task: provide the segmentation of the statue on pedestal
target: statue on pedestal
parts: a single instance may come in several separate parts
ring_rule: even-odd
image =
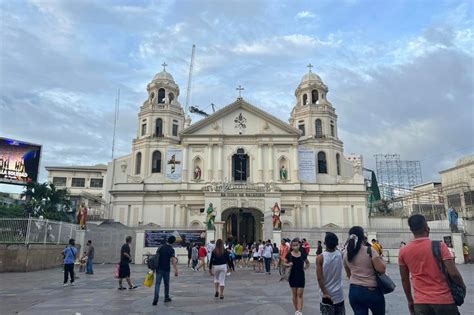
[[[284,181],[288,179],[287,171],[284,165],[282,165],[280,169],[280,180]]]
[[[214,224],[216,215],[215,216],[215,211],[212,203],[209,203],[209,205],[207,209],[207,223],[206,221],[207,226],[207,230],[214,230],[215,228]]]
[[[277,202],[276,202],[272,209],[272,215],[273,229],[278,230],[282,229],[281,228],[281,223],[282,225],[280,218],[281,210]]]
[[[202,174],[201,170],[199,166],[196,166],[194,170],[194,180],[201,180],[201,176]]]

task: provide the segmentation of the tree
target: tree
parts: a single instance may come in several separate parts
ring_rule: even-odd
[[[26,197],[25,209],[27,213],[35,217],[42,216],[47,219],[62,221],[70,221],[67,211],[71,208],[71,203],[69,194],[67,189],[56,189],[55,184],[41,183],[28,183],[22,196]]]

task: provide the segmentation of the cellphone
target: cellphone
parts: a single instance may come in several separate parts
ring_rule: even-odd
[[[322,304],[331,305],[335,304],[333,302],[330,298],[323,298],[322,300]]]

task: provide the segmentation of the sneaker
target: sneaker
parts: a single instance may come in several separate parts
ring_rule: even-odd
[[[164,301],[165,303],[173,301],[172,300],[172,299],[168,297],[165,297]]]
[[[296,315],[302,315],[304,314],[300,311],[296,311],[295,314]]]
[[[138,286],[136,285],[131,286],[133,287],[129,287],[129,290],[132,290],[138,288]]]
[[[64,283],[63,286],[64,287],[68,286],[68,283]]]
[[[118,290],[126,290],[126,288],[124,287],[119,287]]]
[[[70,284],[71,286],[75,286],[75,283],[71,282]]]
[[[227,276],[230,276],[232,274],[229,272],[228,271]]]
[[[152,305],[155,306],[157,305],[158,301],[159,300],[153,300]]]

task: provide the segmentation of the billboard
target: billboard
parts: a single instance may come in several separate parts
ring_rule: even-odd
[[[0,183],[4,183],[22,185],[32,182],[36,182],[38,177],[39,166],[41,151],[41,146],[34,144],[6,138],[0,138]]]
[[[168,148],[166,156],[166,171],[165,176],[167,181],[172,182],[181,182],[182,165],[182,161],[183,153],[181,148]]]
[[[308,183],[316,183],[316,170],[315,151],[311,149],[300,146],[298,149],[299,176],[301,182]]]
[[[194,243],[204,245],[205,243],[205,231],[203,230],[146,230],[144,234],[144,247],[158,247],[165,244],[169,236],[174,235],[176,238],[176,242],[172,245],[175,247],[185,247],[187,243]]]

